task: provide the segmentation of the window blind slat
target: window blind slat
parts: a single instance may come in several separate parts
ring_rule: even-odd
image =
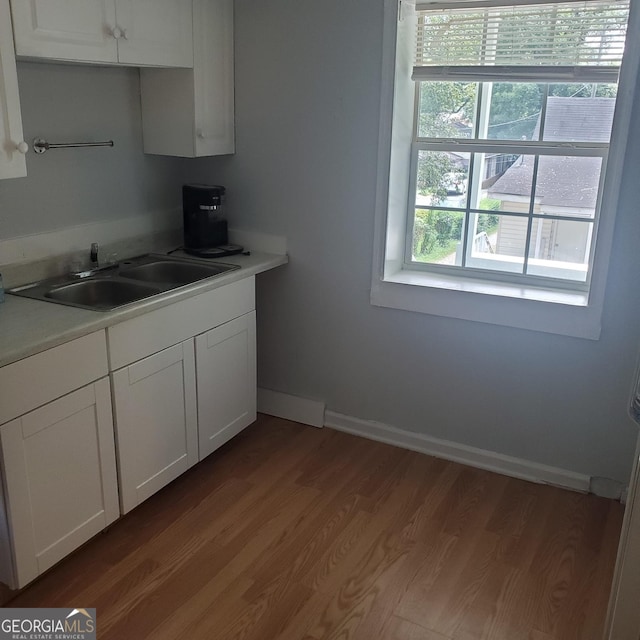
[[[479,8],[455,8],[419,11],[416,44],[416,67],[435,66],[619,66],[624,52],[629,6],[629,0],[574,0],[551,4],[498,6]]]
[[[444,10],[449,11],[453,9],[472,9],[476,10],[484,8],[493,8],[503,6],[541,5],[541,0],[416,0],[414,8],[418,11],[423,11]],[[579,2],[583,3],[586,0],[563,0],[564,3],[575,2]],[[624,0],[611,0],[611,4]]]
[[[497,66],[485,66],[480,69],[476,66],[442,66],[434,67],[428,66],[414,67],[412,77],[415,81],[486,82],[522,82],[545,83],[586,83],[613,84],[618,82],[619,67],[610,66],[604,67],[568,66]]]

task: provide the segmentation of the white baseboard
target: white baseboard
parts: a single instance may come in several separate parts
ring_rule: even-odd
[[[398,429],[381,423],[355,418],[330,411],[326,411],[324,425],[330,428],[411,450],[509,476],[543,484],[547,484],[580,492],[587,493],[591,484],[589,476],[481,449]]]
[[[257,407],[259,412],[278,417],[298,422],[315,427],[322,428],[324,424],[324,419],[325,407],[324,403],[258,387],[257,400]]]

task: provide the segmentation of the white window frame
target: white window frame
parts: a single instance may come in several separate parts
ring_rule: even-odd
[[[615,115],[601,197],[601,211],[588,291],[505,282],[493,277],[484,279],[466,274],[441,273],[413,268],[406,263],[407,214],[412,172],[411,163],[414,128],[415,82],[411,79],[414,51],[415,12],[411,0],[384,0],[384,21],[378,166],[371,300],[372,305],[598,340],[617,205],[637,75],[640,64],[640,39],[633,36],[640,33],[640,9],[635,1],[631,2],[628,31],[633,37],[628,38],[620,74]],[[451,0],[452,7],[456,6],[456,0]]]

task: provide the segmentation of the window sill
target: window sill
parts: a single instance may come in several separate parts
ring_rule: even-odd
[[[407,270],[401,270],[382,279],[374,278],[371,293],[371,301],[373,305],[518,328],[596,340],[600,337],[601,307],[591,304],[587,293],[515,285],[511,284]]]
[[[420,271],[402,270],[395,275],[384,279],[384,281],[404,284],[496,296],[575,306],[587,306],[588,300],[588,294],[583,292],[576,292],[527,286],[521,286],[508,283],[430,273]]]

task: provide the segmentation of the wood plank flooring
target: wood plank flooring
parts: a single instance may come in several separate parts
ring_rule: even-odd
[[[100,640],[601,640],[623,511],[619,503],[505,477],[325,429],[319,430],[263,415],[255,425],[69,557],[10,602],[8,606],[96,607]]]

